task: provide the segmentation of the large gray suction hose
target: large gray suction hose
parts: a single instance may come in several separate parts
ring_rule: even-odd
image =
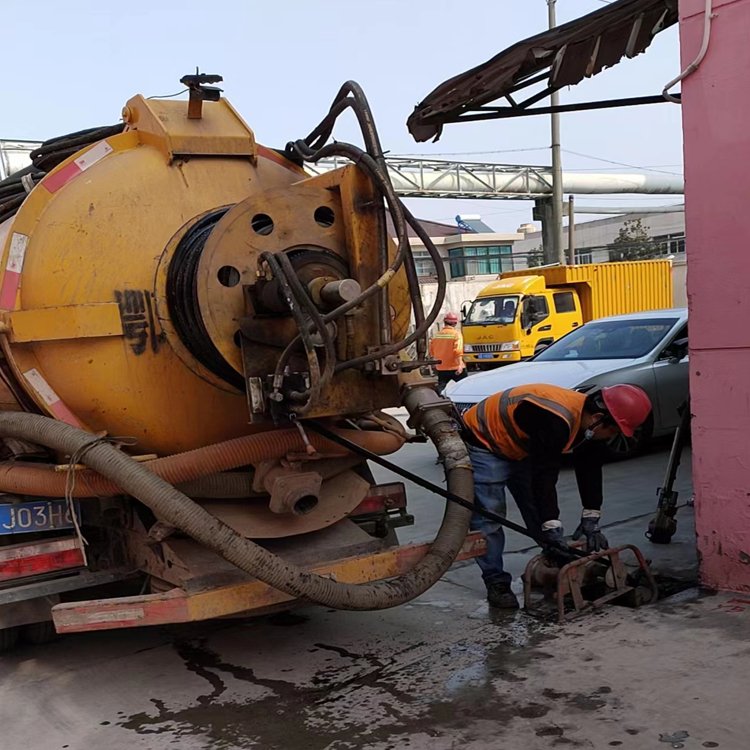
[[[461,548],[469,527],[470,511],[453,503],[448,502],[440,529],[427,554],[408,572],[392,580],[358,584],[341,583],[300,569],[240,535],[175,488],[111,445],[101,442],[90,445],[95,439],[91,434],[47,417],[19,412],[0,412],[0,435],[24,439],[70,455],[87,448],[84,460],[87,465],[118,484],[123,491],[145,504],[161,519],[181,530],[241,569],[273,587],[294,597],[308,599],[333,608],[353,610],[369,610],[393,607],[415,598],[431,587],[451,565]],[[404,403],[420,420],[422,428],[429,436],[446,464],[448,490],[470,501],[473,497],[473,479],[466,450],[449,415],[432,405],[438,398],[434,391],[424,385],[416,385],[407,390]]]

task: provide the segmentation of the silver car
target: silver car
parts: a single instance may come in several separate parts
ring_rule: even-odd
[[[447,386],[445,393],[462,411],[494,393],[520,385],[536,383],[550,384],[586,392],[599,387],[621,383],[637,385],[644,389],[651,399],[654,411],[632,441],[623,439],[611,446],[614,453],[629,454],[643,448],[652,437],[672,433],[676,428],[679,420],[678,407],[688,398],[687,309],[679,308],[615,316],[592,321],[571,332],[529,360],[473,375]]]

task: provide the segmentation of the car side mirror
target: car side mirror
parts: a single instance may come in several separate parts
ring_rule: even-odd
[[[683,338],[674,341],[666,350],[667,355],[667,359],[670,364],[676,364],[682,361],[688,351],[688,338]]]

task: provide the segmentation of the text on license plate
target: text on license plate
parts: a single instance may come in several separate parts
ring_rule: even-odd
[[[37,532],[42,531],[72,528],[74,524],[67,503],[63,500],[39,501],[9,504],[0,504],[0,535]],[[78,507],[75,512],[79,515]]]
[[[494,357],[495,355],[491,353],[480,353],[476,356],[481,359],[490,359]]]

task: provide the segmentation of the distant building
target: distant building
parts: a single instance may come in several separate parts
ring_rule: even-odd
[[[459,312],[464,302],[473,300],[478,291],[503,272],[514,269],[516,260],[514,253],[516,243],[524,238],[524,233],[496,233],[476,215],[458,215],[454,225],[419,220],[435,245],[443,261],[448,282],[444,301],[438,322],[447,311]],[[416,237],[411,242],[425,309],[430,310],[437,293],[437,287],[435,267],[423,243]]]
[[[655,257],[665,257],[670,255],[685,259],[685,215],[683,210],[666,213],[642,213],[622,214],[597,220],[575,223],[576,264],[607,262],[614,259],[610,256],[610,246],[618,236],[626,221],[640,220],[653,242]],[[541,249],[542,241],[541,231],[526,231],[524,239],[514,243],[514,263],[516,268],[525,268],[529,258],[534,259],[537,251]],[[524,228],[531,228],[535,225],[524,225]]]
[[[496,233],[476,216],[459,216],[457,220],[458,227],[434,222],[422,222],[445,260],[448,282],[441,316],[450,311],[459,312],[464,302],[473,300],[482,288],[504,271],[527,268],[529,260],[541,262],[542,235],[533,224],[524,224],[517,233]],[[685,234],[684,212],[676,211],[667,213],[625,214],[575,224],[576,260],[577,264],[608,262],[613,259],[610,255],[610,247],[626,221],[640,219],[653,244],[655,257],[671,257],[673,266],[674,306],[687,306],[686,289]],[[434,267],[423,244],[417,240],[412,242],[425,308],[429,309],[437,293]],[[484,231],[479,231],[480,224]]]
[[[487,231],[479,232],[475,230],[468,231],[457,226],[421,221],[422,225],[428,233],[443,259],[448,281],[471,279],[478,276],[496,276],[502,272],[514,269],[514,243],[525,236],[520,233],[499,233],[492,231],[488,226]],[[428,282],[436,278],[435,266],[422,241],[414,237],[411,244],[420,281]]]

